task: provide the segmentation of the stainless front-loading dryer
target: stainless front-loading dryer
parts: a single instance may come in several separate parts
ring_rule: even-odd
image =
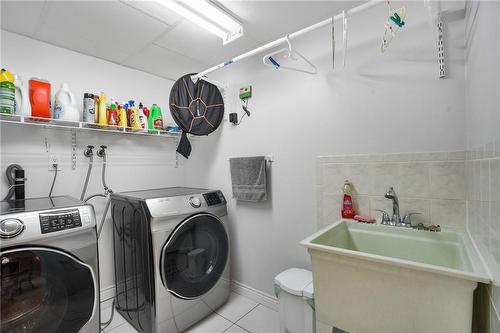
[[[228,235],[226,201],[221,191],[212,191],[203,189],[175,187],[170,188],[112,194],[112,213],[114,233],[115,272],[116,292],[116,308],[139,332],[170,333],[181,332],[205,317],[226,302],[230,293],[229,274],[229,239]]]
[[[38,333],[99,333],[99,286],[96,223],[92,206],[70,197],[51,197],[21,200],[1,201],[0,226],[1,298],[0,332],[5,333],[29,332]]]

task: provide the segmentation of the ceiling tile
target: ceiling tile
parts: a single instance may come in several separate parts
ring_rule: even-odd
[[[74,35],[68,32],[62,30],[45,27],[44,29],[39,31],[36,35],[37,35],[36,39],[58,46],[78,52],[90,55],[94,55],[96,52],[96,42],[91,39]]]
[[[142,50],[142,51],[123,62],[124,65],[131,67],[156,75],[175,80],[185,74],[189,73],[198,72],[204,69],[204,65],[177,53],[167,50],[155,45],[150,45]]]
[[[44,15],[41,27],[41,32],[46,28],[63,31],[76,37],[96,40],[101,45],[107,45],[111,50],[117,46],[123,49],[129,49],[134,50],[141,49],[164,32],[169,27],[164,23],[160,22],[141,12],[129,6],[117,1],[49,1],[47,5],[46,15]]]
[[[2,29],[24,35],[31,36],[35,33],[37,25],[45,4],[45,1],[0,1],[0,6],[1,18],[0,20]]]
[[[190,22],[185,20],[166,33],[154,43],[166,49],[172,50],[185,55],[207,65],[213,65],[217,63],[222,62],[254,46],[257,42],[246,36],[241,37],[236,40],[224,45],[221,38],[213,34]]]
[[[134,1],[126,0],[121,0],[119,1],[138,10],[159,20],[163,22],[168,25],[173,25],[183,19],[181,16],[170,10],[156,1],[142,1],[132,0]]]

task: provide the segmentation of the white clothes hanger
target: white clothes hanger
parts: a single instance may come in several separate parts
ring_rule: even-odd
[[[347,45],[347,19],[345,11],[342,11],[342,15],[343,31],[343,55],[342,64],[344,68],[345,66],[346,61]]]
[[[284,48],[264,55],[263,60],[263,64],[269,67],[272,67],[276,69],[283,69],[296,71],[309,74],[317,74],[317,67],[310,61],[300,53],[292,48],[292,45],[289,37],[287,34],[286,39],[288,44],[288,48]],[[280,55],[285,59],[287,58],[296,61],[303,60],[311,69],[304,69],[280,64],[278,57]]]
[[[388,19],[384,23],[385,28],[381,46],[381,52],[384,53],[387,48],[401,28],[403,28],[405,24],[406,16],[406,7],[404,6],[398,9],[394,10],[392,8],[389,0],[387,0],[388,12]]]

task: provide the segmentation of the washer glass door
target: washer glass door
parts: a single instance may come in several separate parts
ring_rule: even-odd
[[[95,279],[90,267],[67,253],[52,249],[51,248],[21,248],[4,251],[0,253],[1,271],[1,313],[0,332],[5,333],[15,333],[19,332],[32,333],[67,333],[78,332],[92,316],[94,307],[95,295]]]
[[[193,299],[199,297],[209,291],[217,282],[223,273],[228,259],[229,247],[228,236],[223,224],[216,216],[207,213],[203,213],[192,216],[181,222],[171,234],[163,248],[162,252],[161,267],[163,284],[172,294],[184,299]]]

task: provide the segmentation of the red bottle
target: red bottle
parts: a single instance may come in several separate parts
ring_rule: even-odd
[[[354,210],[352,197],[351,184],[348,180],[346,180],[343,187],[343,194],[344,192],[343,199],[341,213],[342,218],[346,218],[350,219],[354,218],[355,214],[355,210]]]

